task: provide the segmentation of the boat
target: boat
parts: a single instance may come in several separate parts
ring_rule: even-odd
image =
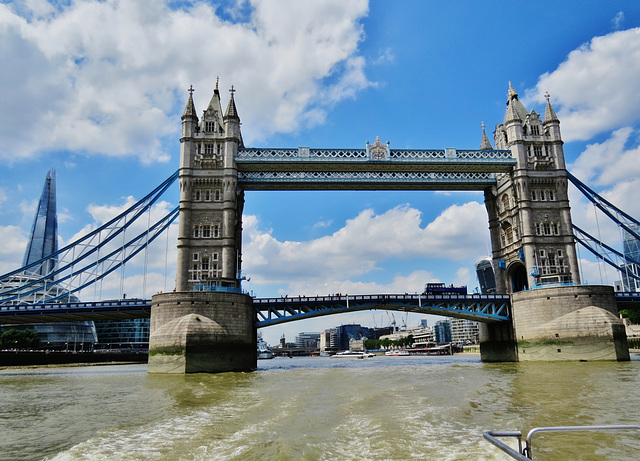
[[[331,357],[334,358],[356,358],[360,359],[373,357],[376,355],[372,353],[353,351],[344,351],[342,352],[337,353]]]
[[[387,356],[409,356],[410,354],[407,350],[401,349],[399,350],[394,350],[386,351],[385,354]]]
[[[274,356],[273,352],[270,349],[268,345],[262,338],[258,338],[257,349],[257,358],[260,359],[272,359]]]

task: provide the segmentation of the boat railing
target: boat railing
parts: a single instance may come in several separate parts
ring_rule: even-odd
[[[629,430],[640,430],[640,425],[610,425],[606,426],[565,426],[543,427],[531,429],[528,433],[523,448],[522,431],[485,431],[483,434],[484,438],[514,459],[524,461],[533,459],[532,448],[532,439],[535,434],[546,432],[566,432],[589,431]],[[518,450],[516,450],[497,438],[503,438],[508,437],[517,439],[518,445]]]

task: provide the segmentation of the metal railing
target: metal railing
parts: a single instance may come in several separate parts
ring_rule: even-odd
[[[545,432],[569,432],[592,431],[627,430],[640,430],[640,425],[612,425],[608,426],[565,426],[545,427],[535,428],[530,430],[526,437],[525,446],[522,446],[522,431],[485,431],[483,434],[484,438],[514,459],[525,461],[533,459],[532,444],[532,439],[535,434]],[[500,440],[497,437],[507,437],[516,438],[518,442],[518,449],[517,451]]]

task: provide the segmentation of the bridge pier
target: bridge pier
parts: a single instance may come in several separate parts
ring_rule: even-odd
[[[479,324],[479,336],[481,359],[484,362],[514,362],[518,361],[517,348],[516,342],[514,338],[513,325],[507,321],[503,323],[492,323],[488,324],[482,323]]]
[[[238,293],[213,292],[174,292],[154,295],[152,299],[148,369],[148,373],[209,373],[235,371],[251,371],[257,367],[257,333],[251,296]]]
[[[512,312],[512,325],[484,325],[480,331],[481,356],[483,361],[584,361],[607,360],[628,361],[630,358],[624,325],[618,315],[615,293],[611,286],[589,286],[580,285],[545,288],[523,291],[512,294],[511,306]]]

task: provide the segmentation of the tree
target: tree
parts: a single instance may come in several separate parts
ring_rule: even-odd
[[[624,310],[620,310],[620,314],[624,317],[629,319],[630,323],[635,324],[640,324],[640,310],[622,309]]]
[[[30,348],[37,347],[40,342],[36,331],[32,329],[26,329],[22,330],[14,329],[9,329],[0,335],[0,347],[5,348]]]

